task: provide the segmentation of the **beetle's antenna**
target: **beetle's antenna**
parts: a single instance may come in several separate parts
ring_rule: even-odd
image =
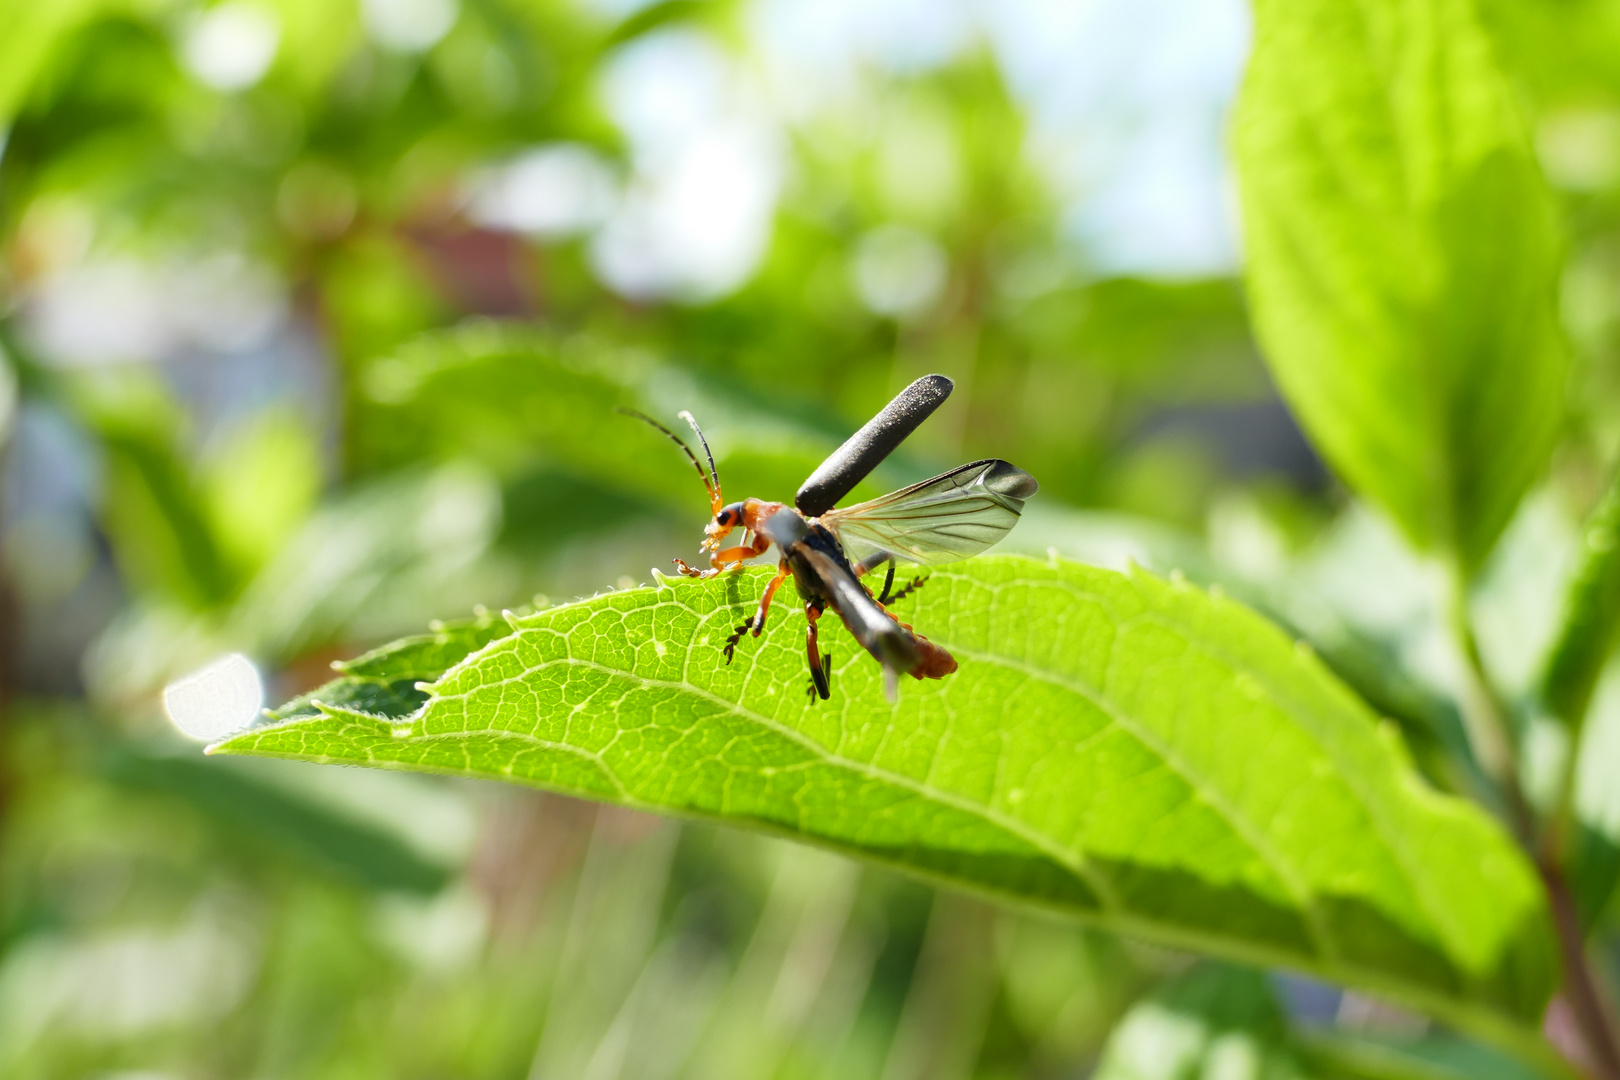
[[[713,456],[705,437],[692,414],[684,410],[677,415],[686,421],[693,430],[705,451],[713,481],[715,494],[720,491],[721,487]]]
[[[661,432],[671,440],[685,453],[697,472],[713,504],[718,507],[720,500],[720,492],[717,481],[711,481],[710,474],[706,473],[701,463],[689,446],[672,431],[651,417],[636,410],[617,406],[614,411],[640,420]]]

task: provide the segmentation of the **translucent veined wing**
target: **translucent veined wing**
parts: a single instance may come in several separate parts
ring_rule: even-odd
[[[854,506],[827,511],[819,521],[838,536],[852,559],[868,563],[880,551],[910,562],[930,565],[973,557],[998,541],[1016,524],[1026,500],[1039,490],[1033,476],[1001,459],[987,459],[966,464],[931,479]]]

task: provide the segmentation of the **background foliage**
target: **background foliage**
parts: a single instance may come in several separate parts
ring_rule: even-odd
[[[610,413],[620,403],[703,418],[731,495],[786,496],[840,438],[916,374],[951,373],[956,396],[867,486],[874,491],[977,456],[1010,457],[1043,483],[1007,549],[1101,566],[1063,570],[1124,604],[1138,590],[1189,611],[1259,609],[1320,661],[1241,613],[1211,636],[1252,641],[1280,681],[1306,680],[1353,738],[1323,757],[1346,776],[1350,757],[1514,818],[1494,792],[1515,787],[1568,845],[1570,889],[1608,981],[1620,860],[1620,686],[1606,670],[1617,611],[1614,498],[1601,499],[1620,449],[1616,233],[1620,191],[1619,23],[1599,2],[1260,3],[1231,153],[1241,184],[1249,292],[1241,284],[1224,127],[1250,47],[1250,14],[1237,4],[829,4],[592,0],[0,1],[0,346],[4,352],[0,781],[0,1074],[11,1076],[1062,1077],[1518,1077],[1561,1073],[1533,1027],[1552,978],[1545,923],[1509,924],[1536,896],[1527,865],[1472,808],[1465,827],[1505,850],[1483,916],[1520,966],[1472,979],[1445,1023],[1364,993],[1457,981],[1473,940],[1454,929],[1473,897],[1350,942],[1387,949],[1370,981],[1298,956],[1257,955],[1355,987],[1203,961],[1161,944],[1014,911],[767,836],[458,779],[199,755],[162,718],[161,687],[226,650],[248,652],[295,716],[338,658],[452,622],[342,669],[340,706],[402,717],[453,662],[512,629],[493,609],[534,610],[617,586],[599,609],[633,610],[650,567],[693,549],[704,504],[688,467],[655,435]],[[917,594],[919,627],[949,622],[955,592],[1015,564],[991,561]],[[1480,752],[1480,705],[1505,719],[1500,753]],[[1130,562],[1219,592],[1118,575]],[[1559,1003],[1545,1025],[1555,1047],[1575,1046]],[[985,649],[1064,643],[1001,632]],[[851,667],[844,702],[876,693]],[[1252,795],[1235,772],[1210,790]]]

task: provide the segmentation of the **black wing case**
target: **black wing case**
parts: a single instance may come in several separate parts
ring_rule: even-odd
[[[932,373],[913,382],[823,462],[803,484],[796,495],[795,506],[808,517],[817,517],[831,509],[895,449],[946,400],[955,385],[947,376]]]
[[[824,552],[805,543],[796,549],[795,556],[802,559],[824,588],[828,604],[839,616],[854,637],[884,667],[890,686],[895,675],[908,673],[917,667],[920,657],[913,636],[882,610],[849,571]]]

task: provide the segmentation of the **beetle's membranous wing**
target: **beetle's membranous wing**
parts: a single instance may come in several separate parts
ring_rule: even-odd
[[[954,384],[945,375],[931,374],[913,382],[821,464],[799,489],[795,499],[796,507],[808,517],[824,515],[903,442],[950,395]]]
[[[1017,522],[1026,500],[1038,491],[1038,482],[1028,473],[999,458],[968,463],[936,477],[861,504],[828,512],[820,521],[837,535],[851,556],[870,565],[871,557],[881,551],[910,562],[928,564],[954,561],[977,555],[1001,539]]]

